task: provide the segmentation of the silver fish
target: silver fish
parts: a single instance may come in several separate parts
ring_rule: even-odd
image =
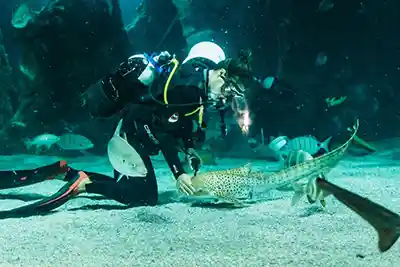
[[[284,167],[287,168],[288,168],[297,164],[313,159],[313,157],[309,153],[302,150],[294,150],[289,152],[286,159],[285,158]]]
[[[127,138],[125,132],[121,138],[121,131],[123,120],[122,118],[118,124],[116,128],[113,136],[110,140],[107,147],[108,157],[109,160],[114,169],[120,173],[119,177],[117,179],[118,182],[123,176],[130,177],[145,177],[148,171],[142,159],[136,150],[128,143]]]
[[[32,146],[36,147],[36,152],[39,152],[39,149],[43,147],[44,147],[48,150],[49,149],[56,143],[59,141],[59,137],[55,135],[46,133],[39,135],[32,139],[28,139],[24,141],[24,143],[28,151]]]
[[[314,155],[322,149],[326,152],[329,152],[329,142],[331,141],[332,137],[327,138],[325,141],[321,142],[313,136],[302,136],[293,139],[289,141],[285,147],[282,150],[284,154],[288,154],[290,151],[297,150],[302,150],[309,153],[309,154]]]
[[[58,141],[56,143],[57,146],[64,150],[86,150],[94,147],[93,143],[87,138],[81,135],[68,133],[60,136]]]

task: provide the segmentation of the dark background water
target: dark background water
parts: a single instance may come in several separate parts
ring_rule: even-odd
[[[271,75],[276,75],[290,84],[290,90],[270,91],[260,88],[251,89],[249,96],[254,124],[251,130],[253,136],[263,128],[266,136],[284,134],[292,137],[304,134],[314,134],[321,140],[331,135],[343,133],[357,116],[361,121],[361,135],[368,139],[380,139],[397,136],[400,131],[399,81],[400,65],[400,36],[399,32],[400,12],[400,1],[392,0],[383,1],[333,0],[335,7],[325,12],[317,12],[320,0],[275,0],[263,1],[193,0],[187,9],[181,26],[179,21],[160,48],[184,55],[193,40],[213,39],[225,49],[228,55],[234,55],[242,48],[251,48],[254,56],[254,74],[261,78]],[[102,61],[100,50],[96,50],[100,40],[110,42],[121,37],[111,36],[107,31],[94,42],[89,42],[91,51],[90,60],[85,59],[85,70],[90,70],[90,77],[82,71],[72,71],[73,65],[60,64],[59,69],[64,68],[73,72],[49,70],[43,76],[58,76],[57,81],[70,80],[67,75],[72,75],[84,88],[109,71],[126,55],[156,48],[174,17],[176,10],[170,8],[170,1],[144,0],[148,8],[145,20],[141,20],[136,29],[128,34],[129,45],[121,41],[124,52]],[[29,119],[31,127],[20,132],[18,138],[47,131],[61,132],[62,128],[56,121],[64,120],[71,124],[79,126],[82,133],[98,138],[98,133],[91,134],[93,127],[82,122],[77,114],[81,111],[69,102],[49,99],[57,103],[54,114],[69,107],[69,116],[61,117],[62,111],[53,119],[46,108],[42,116]],[[12,12],[22,1],[0,0],[0,27],[3,33],[3,41],[14,71],[18,74],[18,63],[22,53],[30,49],[27,41],[16,40],[16,31],[10,25]],[[52,81],[47,84],[50,90],[32,89],[35,93],[41,92],[38,97],[45,99],[45,95],[60,94],[59,99],[69,96],[62,92],[77,90],[75,83],[63,86]],[[137,14],[135,9],[143,1],[120,0],[123,24],[130,24]],[[76,10],[76,18],[68,20],[70,25],[62,27],[76,29],[62,33],[72,36],[72,31],[79,37],[82,22],[91,17],[77,11],[79,5],[70,8],[72,13]],[[328,109],[324,101],[325,97],[348,96],[342,105]],[[319,67],[316,63],[317,55],[323,53],[327,58],[326,64]],[[60,47],[58,56],[62,62],[66,54],[76,50]],[[29,5],[36,9],[48,1],[30,0]],[[182,31],[188,33],[190,28],[197,34],[182,38]],[[88,6],[95,6],[96,1],[80,0]],[[77,53],[67,57],[85,58],[85,55]],[[103,64],[101,70],[94,68],[95,64]],[[60,32],[55,31],[54,38],[59,38]],[[39,106],[49,105],[43,100]],[[72,47],[75,40],[69,39]],[[111,128],[106,122],[105,129]],[[104,137],[110,134],[107,130]],[[188,1],[173,1],[183,3]]]

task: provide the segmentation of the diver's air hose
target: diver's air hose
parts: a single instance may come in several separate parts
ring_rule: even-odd
[[[164,103],[167,104],[168,104],[167,94],[168,92],[168,88],[171,81],[179,65],[179,63],[177,59],[174,58],[170,60],[170,63],[174,64],[174,66],[168,78],[164,87],[164,95],[163,93],[164,99]]]

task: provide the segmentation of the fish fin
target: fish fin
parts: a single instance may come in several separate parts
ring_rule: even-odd
[[[123,121],[123,119],[121,119],[118,123],[118,124],[115,129],[114,134],[114,136],[120,136],[120,132],[122,127]]]
[[[45,145],[44,145],[47,151],[48,150],[52,147],[53,144],[47,144]]]
[[[378,246],[380,251],[383,252],[384,252],[391,248],[395,242],[396,242],[400,235],[399,231],[398,233],[395,228],[383,228],[381,229],[375,229],[378,231],[379,239]]]
[[[304,195],[304,193],[300,192],[295,192],[291,200],[291,206],[295,206],[300,200]]]
[[[379,238],[378,246],[380,251],[384,252],[391,248],[400,236],[400,232],[398,230],[400,227],[400,215],[399,215],[384,207],[368,199],[324,180],[317,179],[317,183],[325,190],[330,191],[338,200],[365,220],[377,231]]]
[[[359,136],[355,135],[353,140],[355,140],[353,141],[362,147],[372,152],[376,152],[377,150],[374,146],[361,138]]]
[[[28,139],[26,139],[25,141],[24,139],[24,144],[27,150],[29,150],[32,146],[32,140]]]
[[[279,162],[284,165],[286,160],[288,156],[287,152],[286,154],[285,151],[278,151],[280,152],[275,152],[275,157],[278,161]]]
[[[291,206],[295,206],[305,194],[303,188],[299,185],[295,183],[292,183],[291,185],[295,192],[291,200]]]
[[[323,208],[326,208],[326,202],[324,198],[320,200],[320,203]]]
[[[118,182],[126,175],[120,174],[118,174],[117,181]]]
[[[316,201],[312,199],[309,195],[307,195],[307,199],[310,204],[314,204]]]
[[[303,188],[298,183],[292,182],[291,185],[294,191],[297,192],[303,192]]]
[[[326,151],[328,152],[329,150],[329,144],[332,138],[332,137],[333,136],[329,137],[324,141],[322,142],[320,147]]]

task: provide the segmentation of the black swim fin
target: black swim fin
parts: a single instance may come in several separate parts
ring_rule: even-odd
[[[66,184],[56,193],[48,197],[34,203],[23,206],[13,209],[5,211],[0,211],[0,219],[12,218],[16,218],[27,217],[37,215],[43,215],[48,212],[59,207],[78,194],[78,187],[82,181],[88,178],[85,172],[80,171],[75,173],[74,178],[70,177],[70,181]]]
[[[44,181],[53,179],[59,175],[63,175],[70,169],[67,165],[66,161],[62,160],[52,164],[34,169],[30,170],[17,170],[13,171],[9,170],[4,171],[0,171],[0,189],[5,189],[26,186]]]

